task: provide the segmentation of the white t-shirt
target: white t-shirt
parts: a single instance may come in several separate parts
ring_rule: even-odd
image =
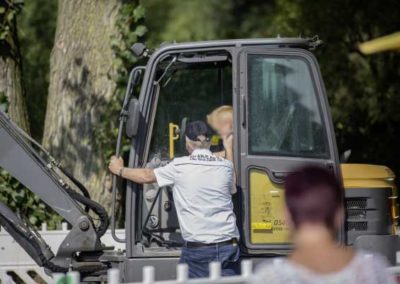
[[[169,185],[173,185],[173,191],[174,199],[183,239],[191,242],[212,243],[224,241],[234,238],[239,238],[231,195],[232,189],[234,188],[233,175],[234,169],[231,161],[215,156],[208,150],[196,150],[189,156],[176,158],[166,166],[158,168],[154,170],[158,185],[161,187]]]
[[[344,283],[361,284],[395,284],[394,276],[389,273],[386,269],[388,265],[386,261],[382,256],[369,254],[359,250],[348,265],[338,272],[326,274],[319,274],[299,265],[294,264],[282,258],[268,264],[262,264],[257,267],[255,274],[249,283],[256,284],[330,284],[340,284]]]

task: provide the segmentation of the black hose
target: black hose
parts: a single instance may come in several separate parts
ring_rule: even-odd
[[[83,195],[76,192],[68,187],[66,187],[68,193],[72,198],[85,205],[85,212],[89,212],[90,209],[94,211],[98,216],[100,220],[100,224],[98,228],[96,228],[96,232],[99,238],[104,235],[109,225],[109,217],[105,208],[98,203],[92,200],[90,194],[84,185],[67,171],[59,165],[58,167],[63,174],[64,174],[76,185]]]
[[[91,199],[90,193],[88,191],[84,185],[78,180],[74,177],[67,171],[63,168],[63,167],[59,166],[58,167],[64,175],[66,175],[77,187],[86,198]],[[87,206],[85,206],[85,212],[88,212],[90,208]]]
[[[65,273],[68,272],[69,269],[55,264],[51,261],[46,258],[41,252],[38,256],[39,256],[43,264],[43,268],[44,267],[48,269],[53,272]]]
[[[74,182],[79,189],[86,198],[91,199],[90,193],[89,192],[83,184],[63,168],[64,167],[59,166],[58,168],[62,171],[62,173],[66,175],[70,180]]]
[[[65,187],[66,192],[74,199],[93,210],[99,217],[100,219],[100,224],[96,229],[96,233],[99,238],[104,235],[109,225],[109,218],[107,212],[104,207],[99,204],[96,202],[84,196],[68,187]]]

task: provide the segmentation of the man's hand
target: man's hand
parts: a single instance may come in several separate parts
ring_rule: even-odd
[[[120,169],[124,167],[124,163],[122,158],[121,157],[117,158],[116,156],[112,156],[109,165],[109,169],[113,174],[118,175],[119,175]]]

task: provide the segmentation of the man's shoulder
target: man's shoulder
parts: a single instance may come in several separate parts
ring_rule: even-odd
[[[178,166],[183,165],[190,163],[190,159],[189,156],[183,156],[181,157],[175,157],[171,162],[174,166]]]

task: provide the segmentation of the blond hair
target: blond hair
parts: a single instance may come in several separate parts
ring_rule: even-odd
[[[209,114],[207,116],[207,122],[212,128],[216,129],[216,127],[219,123],[228,121],[231,122],[233,121],[233,110],[232,106],[228,105],[224,105],[215,109]]]

